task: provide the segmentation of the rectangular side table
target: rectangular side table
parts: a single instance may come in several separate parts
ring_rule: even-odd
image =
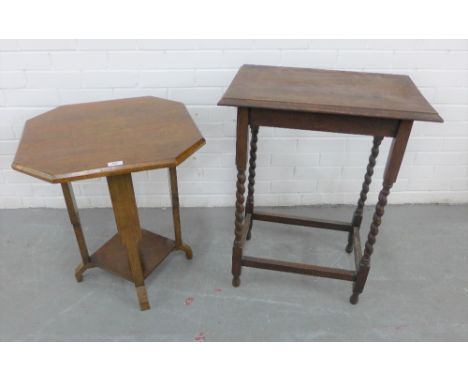
[[[183,243],[181,231],[176,166],[204,145],[205,141],[183,104],[153,97],[140,97],[127,99],[62,106],[27,121],[12,167],[19,171],[52,183],[61,183],[69,217],[74,229],[82,260],[75,272],[76,281],[81,282],[85,271],[90,268],[99,267],[114,273],[134,283],[141,310],[150,309],[144,279],[173,251],[182,249],[189,260],[193,255],[189,246]],[[91,256],[88,252],[71,184],[73,180],[106,177],[118,232]],[[175,240],[169,239],[155,233],[141,229],[132,180],[131,172],[168,168],[170,181]]]
[[[243,65],[218,104],[237,107],[236,162],[237,174],[235,214],[235,235],[232,254],[233,286],[239,286],[242,266],[340,279],[353,282],[353,291],[349,302],[356,304],[366,282],[370,267],[370,260],[389,193],[397,177],[414,120],[438,122],[444,121],[421,94],[408,76],[251,65]],[[357,207],[350,222],[331,221],[257,212],[254,208],[254,190],[258,133],[261,126],[373,136],[373,144]],[[246,241],[250,239],[252,226],[254,220],[336,230],[349,233],[346,251],[350,254],[354,248],[355,270],[350,270],[250,257],[243,254]],[[380,145],[384,137],[393,138],[386,165],[383,182],[363,252],[361,247],[360,232],[364,206]],[[244,199],[250,125],[251,136],[247,201]]]

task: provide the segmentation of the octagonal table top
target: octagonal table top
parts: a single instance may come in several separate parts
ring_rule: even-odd
[[[443,121],[437,112],[422,95],[409,76],[403,75],[385,74],[303,68],[281,67],[257,65],[243,65],[240,69],[218,104],[226,106],[246,107],[332,114],[340,114],[378,118],[412,120],[439,122]]]
[[[206,143],[185,107],[182,103],[167,100],[154,97],[133,98],[71,105],[62,106],[35,117],[27,121],[17,151],[12,167],[16,170],[53,183],[60,183],[74,180],[92,178],[160,168],[176,166]]]

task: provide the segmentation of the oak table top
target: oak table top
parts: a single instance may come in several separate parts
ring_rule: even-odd
[[[244,65],[240,69],[222,98],[218,105],[229,106],[296,111],[357,116],[440,122],[444,121],[422,95],[409,77],[405,75],[381,74],[345,71],[251,65]]]
[[[175,166],[179,164],[199,148],[204,145],[205,141],[183,104],[154,97],[139,97],[134,98],[61,106],[27,121],[12,167],[16,170],[53,183],[61,183],[82,179],[100,177],[132,172]]]

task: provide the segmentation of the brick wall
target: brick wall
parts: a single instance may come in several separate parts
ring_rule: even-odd
[[[179,185],[182,206],[233,206],[235,177],[234,158],[235,109],[215,106],[240,65],[249,63],[409,74],[446,121],[444,125],[416,122],[399,178],[390,197],[390,203],[468,203],[468,40],[130,40],[0,40],[0,208],[43,207],[64,207],[59,185],[51,185],[13,171],[10,167],[25,120],[62,104],[147,95],[152,95],[184,102],[207,140],[207,145],[179,167]],[[371,145],[371,138],[266,128],[261,128],[257,166],[256,203],[263,205],[289,205],[335,203],[356,203]],[[134,174],[138,202],[142,206],[169,206],[167,175],[164,170]],[[75,182],[75,191],[80,207],[110,206],[105,180]],[[375,202],[381,181],[384,161],[380,157],[368,201]],[[383,158],[388,151],[389,140],[384,140],[381,152]]]

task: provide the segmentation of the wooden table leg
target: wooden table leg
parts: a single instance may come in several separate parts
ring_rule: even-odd
[[[236,193],[235,216],[235,237],[233,245],[232,260],[232,272],[233,278],[232,283],[234,287],[238,287],[240,284],[241,264],[243,252],[242,239],[242,235],[245,216],[244,213],[244,201],[245,183],[246,177],[245,173],[247,162],[248,132],[248,109],[244,108],[238,108],[237,119],[236,160],[237,174]]]
[[[134,192],[131,174],[124,174],[122,175],[108,176],[107,180],[112,202],[117,228],[121,242],[126,248],[131,272],[136,289],[140,307],[141,310],[146,310],[150,308],[146,289],[144,283],[144,278],[139,251],[139,243],[142,237],[136,202]]]
[[[353,284],[353,293],[350,298],[350,303],[355,304],[358,302],[359,296],[362,292],[366,282],[370,268],[370,258],[373,252],[373,247],[376,241],[385,207],[387,203],[387,198],[393,185],[397,178],[400,167],[402,162],[408,139],[411,131],[412,121],[401,121],[397,134],[392,143],[386,165],[383,182],[383,186],[379,194],[378,201],[376,205],[366,244],[365,245],[363,256],[359,264],[359,268],[356,276],[356,280]]]
[[[80,218],[73,190],[71,183],[62,183],[61,185],[70,221],[74,229],[75,234],[79,248],[82,260],[82,263],[76,268],[75,273],[75,277],[78,282],[81,282],[83,279],[83,274],[87,269],[95,267],[91,262],[91,261],[85,239],[80,220]]]
[[[352,225],[359,228],[361,226],[363,215],[363,209],[367,196],[372,179],[372,176],[374,172],[374,168],[376,163],[376,159],[379,153],[379,147],[384,137],[375,136],[373,140],[373,145],[369,159],[367,169],[362,186],[362,188],[355,212],[354,212],[352,220]],[[350,231],[348,238],[348,242],[346,248],[346,253],[351,253],[353,249],[353,232],[355,231]]]
[[[254,209],[254,195],[255,175],[257,152],[257,147],[259,127],[257,126],[251,126],[251,132],[252,136],[250,146],[249,166],[248,189],[248,194],[246,204],[246,213],[252,214]],[[247,235],[245,240],[251,240],[251,233],[252,229],[253,219],[251,219]]]
[[[178,191],[177,172],[176,167],[169,167],[169,175],[171,191],[172,209],[174,227],[175,235],[175,247],[176,249],[184,251],[187,259],[192,259],[193,255],[192,250],[188,245],[184,244],[182,238],[180,217],[179,198]]]

